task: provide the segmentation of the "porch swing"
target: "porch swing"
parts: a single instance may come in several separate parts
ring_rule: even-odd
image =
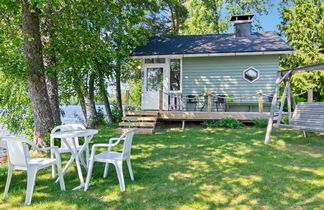
[[[273,121],[275,116],[275,111],[279,93],[279,86],[281,82],[285,82],[285,87],[281,103],[278,114],[277,122],[274,126],[281,128],[286,128],[296,130],[300,130],[306,132],[324,132],[324,102],[303,102],[296,104],[293,96],[291,91],[290,84],[291,75],[296,73],[307,72],[318,70],[324,70],[324,63],[309,65],[293,69],[278,72],[275,88],[268,125],[264,144],[270,144],[270,138],[273,125]],[[285,103],[287,97],[288,115],[289,124],[283,124],[281,123],[283,116],[283,110]],[[292,114],[292,107],[294,111]]]

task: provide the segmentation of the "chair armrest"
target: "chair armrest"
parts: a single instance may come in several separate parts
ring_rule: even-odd
[[[52,150],[56,150],[60,149],[56,146],[51,146],[53,147],[38,148],[39,151],[44,151]]]
[[[113,144],[114,141],[125,140],[125,138],[110,138],[109,140],[109,144]]]
[[[98,147],[111,147],[115,145],[111,144],[107,144],[103,143],[101,144],[93,144],[92,146],[92,150]]]
[[[37,150],[42,151],[49,151],[49,150],[53,151],[52,155],[54,153],[56,158],[60,163],[61,159],[59,151],[59,148],[56,146],[51,146],[53,147],[38,148],[37,149]]]

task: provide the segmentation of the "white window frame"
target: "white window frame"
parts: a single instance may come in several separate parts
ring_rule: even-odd
[[[146,82],[147,72],[146,68],[163,67],[164,71],[163,72],[163,93],[164,91],[163,98],[163,110],[167,110],[169,105],[168,104],[168,93],[182,93],[183,75],[183,60],[181,56],[171,56],[169,57],[162,57],[160,58],[165,58],[166,62],[164,63],[145,63],[145,59],[142,59],[142,70],[144,78],[144,82],[142,88],[142,92],[143,94],[146,90],[147,86]],[[180,90],[178,91],[171,91],[170,88],[170,60],[173,59],[180,59]]]
[[[178,56],[173,56],[171,57],[165,57],[166,61],[165,63],[160,63],[152,64],[154,63],[147,64],[143,58],[142,63],[142,71],[144,71],[144,78],[147,78],[146,77],[146,70],[147,68],[162,67],[164,68],[163,79],[163,91],[167,93],[182,93],[183,75],[183,61],[182,57]],[[170,88],[170,60],[172,59],[179,59],[180,61],[180,90],[176,91],[171,91]],[[145,79],[144,79],[144,83],[146,83]],[[141,91],[145,91],[145,88],[144,90]],[[145,85],[146,87],[146,84]]]
[[[182,93],[182,86],[183,82],[182,84],[183,76],[183,61],[182,57],[174,57],[166,59],[168,60],[168,67],[167,71],[168,75],[167,75],[166,79],[168,82],[169,83],[167,89],[168,89],[168,93]],[[180,61],[180,90],[175,91],[171,91],[170,88],[171,84],[170,83],[170,74],[171,68],[170,70],[171,59],[179,59]]]
[[[253,83],[257,81],[258,79],[259,81],[260,75],[260,71],[256,68],[252,66],[249,67],[243,71],[242,78],[246,81],[250,83]],[[245,78],[245,72],[249,71],[247,70],[251,70],[251,69],[255,70],[258,74],[257,73],[257,78],[252,81],[249,80]]]

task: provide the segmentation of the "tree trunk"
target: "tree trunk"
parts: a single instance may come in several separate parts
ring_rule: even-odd
[[[50,3],[45,7],[45,16],[44,29],[42,30],[43,34],[44,56],[44,62],[45,68],[47,67],[45,76],[50,105],[51,107],[53,118],[55,125],[61,125],[61,118],[59,105],[58,86],[58,78],[56,70],[54,68],[56,65],[56,52],[54,40],[55,38],[53,31],[53,22],[52,17],[55,15]]]
[[[92,73],[90,75],[87,94],[84,96],[85,101],[87,116],[86,120],[87,122],[87,127],[92,128],[93,128],[97,125],[98,119],[95,105],[94,94],[94,89],[95,75],[96,74]]]
[[[52,74],[48,73],[46,75],[46,82],[49,99],[51,109],[53,117],[54,123],[56,125],[60,125],[61,123],[61,118],[59,105],[58,90],[58,81],[57,74],[55,73]]]
[[[47,132],[52,128],[54,124],[47,91],[44,73],[43,74],[44,65],[43,63],[42,46],[39,23],[38,10],[35,5],[30,5],[28,0],[22,0],[22,29],[24,34],[26,34],[24,37],[24,51],[28,67],[28,82],[30,98],[31,102],[34,121],[34,139],[35,143],[43,147],[45,144],[44,140]]]
[[[104,103],[106,112],[107,114],[108,122],[111,123],[115,122],[115,120],[112,114],[111,107],[110,109],[110,104],[107,91],[105,86],[104,79],[103,75],[99,75],[99,88],[100,94]]]
[[[121,84],[121,71],[120,66],[117,65],[115,69],[116,73],[116,97],[119,111],[122,115],[123,110],[122,103]]]
[[[84,118],[86,121],[87,117],[86,104],[82,88],[78,77],[77,76],[76,74],[73,80],[73,83],[74,89],[76,92],[79,102],[80,103]]]

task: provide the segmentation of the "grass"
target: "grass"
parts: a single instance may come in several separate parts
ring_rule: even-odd
[[[263,145],[265,129],[246,127],[242,129],[213,129],[191,128],[183,131],[176,129],[158,132],[153,135],[136,135],[133,142],[132,159],[135,181],[131,183],[126,166],[124,172],[126,184],[126,191],[121,194],[114,168],[110,166],[108,178],[102,179],[103,165],[99,163],[95,164],[92,185],[86,193],[82,190],[72,191],[71,189],[79,184],[75,168],[70,168],[65,177],[67,191],[61,192],[58,184],[53,184],[50,169],[41,170],[37,178],[31,206],[24,206],[24,200],[26,185],[26,172],[15,172],[13,178],[9,196],[6,200],[0,199],[0,209],[16,208],[29,209],[170,209],[213,209],[217,208],[226,209],[324,209],[324,137],[314,136],[304,139],[301,132],[274,129],[271,145]],[[92,142],[104,142],[110,137],[114,136],[112,127],[102,128]],[[3,192],[6,176],[6,166],[1,166],[0,171],[0,191]],[[64,161],[67,161],[68,156],[63,156]]]

